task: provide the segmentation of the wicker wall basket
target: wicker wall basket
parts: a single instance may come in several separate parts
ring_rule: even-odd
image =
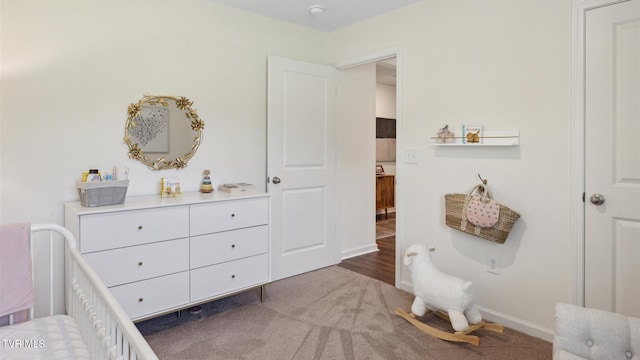
[[[499,216],[497,223],[493,227],[487,228],[483,228],[474,225],[466,221],[465,206],[468,194],[445,194],[445,214],[446,225],[454,229],[494,242],[502,244],[505,242],[514,223],[520,218],[520,214],[501,204]]]

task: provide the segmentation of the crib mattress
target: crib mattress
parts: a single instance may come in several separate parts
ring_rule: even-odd
[[[54,315],[0,328],[0,359],[86,359],[90,359],[90,353],[75,321],[67,315]]]

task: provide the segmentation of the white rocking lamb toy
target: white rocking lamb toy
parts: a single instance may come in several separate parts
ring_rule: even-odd
[[[430,252],[434,250],[421,245],[412,245],[405,251],[404,263],[409,269],[411,273],[414,292],[416,296],[411,307],[412,314],[408,314],[402,310],[397,308],[394,312],[401,316],[421,330],[429,334],[445,340],[471,343],[479,346],[479,338],[467,334],[479,328],[483,328],[502,333],[502,325],[484,323],[477,307],[473,304],[471,291],[472,283],[442,272],[433,264]],[[450,333],[428,326],[415,318],[426,314],[427,310],[450,322],[456,333]]]

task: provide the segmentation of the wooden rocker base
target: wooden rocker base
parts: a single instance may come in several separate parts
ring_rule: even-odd
[[[394,312],[406,320],[420,330],[430,335],[446,341],[470,343],[476,346],[480,344],[480,340],[478,336],[470,335],[469,334],[476,330],[481,328],[499,333],[503,333],[503,325],[499,324],[487,323],[483,321],[478,324],[470,324],[468,330],[461,332],[447,332],[428,325],[417,319],[416,315],[412,313],[408,313],[399,308],[395,308]],[[438,311],[439,312],[434,312],[435,315],[450,323],[449,317],[446,313]],[[427,311],[427,313],[431,313],[431,311]]]

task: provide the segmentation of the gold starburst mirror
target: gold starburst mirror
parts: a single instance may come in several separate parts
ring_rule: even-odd
[[[136,159],[143,163],[153,170],[158,170],[174,168],[183,168],[187,166],[187,162],[194,156],[201,142],[204,126],[204,122],[199,117],[196,110],[192,108],[193,102],[184,97],[150,95],[146,93],[141,100],[130,105],[128,109],[128,117],[126,123],[124,140],[129,149],[129,158]]]

